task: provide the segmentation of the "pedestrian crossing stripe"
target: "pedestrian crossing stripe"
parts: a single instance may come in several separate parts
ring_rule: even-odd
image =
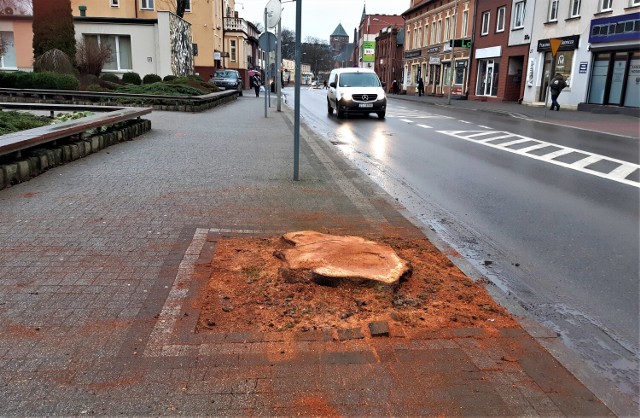
[[[439,133],[523,156],[618,182],[640,188],[640,181],[629,179],[631,175],[640,171],[640,165],[596,154],[590,152],[543,141],[505,131],[436,131]],[[558,158],[568,157],[575,152],[575,160],[563,161]],[[598,164],[607,167],[606,171],[596,170],[594,166]],[[549,148],[547,153],[545,148]]]

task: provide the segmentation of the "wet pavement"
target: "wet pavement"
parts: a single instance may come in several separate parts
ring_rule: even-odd
[[[339,234],[422,237],[425,233],[398,204],[316,136],[303,128],[300,151],[300,181],[293,182],[292,113],[271,111],[264,119],[262,100],[246,96],[233,103],[199,114],[152,112],[152,131],[133,141],[117,145],[0,192],[0,415],[200,415],[243,416],[340,415],[344,416],[491,415],[609,415],[613,413],[561,365],[538,342],[559,339],[542,328],[535,336],[513,327],[492,334],[478,328],[442,329],[436,332],[406,333],[401,323],[392,324],[390,337],[373,337],[368,330],[327,330],[309,333],[262,333],[249,329],[204,335],[195,333],[198,296],[218,239],[225,236],[272,236],[291,231],[310,229]]]

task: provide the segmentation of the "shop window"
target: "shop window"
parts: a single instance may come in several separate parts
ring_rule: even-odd
[[[513,29],[520,29],[524,27],[526,1],[520,1],[515,4],[514,8]]]
[[[481,35],[487,35],[489,32],[490,16],[490,12],[483,12],[482,17]]]
[[[610,54],[606,53],[596,54],[593,64],[589,90],[590,91],[589,98],[589,103],[596,104],[602,104],[603,105],[610,58]]]
[[[455,75],[454,84],[458,85],[462,85],[464,83],[465,65],[466,61],[456,61],[456,68]]]
[[[476,89],[476,96],[497,96],[499,68],[499,62],[492,59],[482,59],[478,61],[478,73]]]
[[[505,21],[506,9],[505,7],[501,7],[497,9],[496,24],[496,32],[503,32],[505,29]]]
[[[549,4],[548,19],[549,22],[557,22],[558,18],[558,0],[550,0]]]
[[[580,15],[581,0],[571,0],[569,17],[572,18],[579,17]]]
[[[107,45],[112,53],[109,61],[102,67],[106,70],[120,71],[132,69],[132,61],[131,40],[130,36],[124,35],[107,35],[101,34],[99,35],[84,35],[85,42],[94,42],[100,45]]]
[[[629,107],[640,107],[640,52],[636,52],[631,55],[626,85],[625,101],[624,106]]]
[[[14,40],[14,36],[13,32],[0,32],[0,42],[5,49],[4,55],[0,56],[0,68],[13,69],[17,68],[16,55]]]

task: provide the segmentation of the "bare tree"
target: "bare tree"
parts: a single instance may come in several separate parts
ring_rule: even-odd
[[[105,44],[99,44],[95,39],[85,38],[77,43],[76,50],[77,48],[76,59],[78,68],[81,74],[91,74],[99,76],[105,64],[112,60],[112,51],[111,47]]]
[[[183,18],[188,5],[192,8],[193,4],[197,0],[160,0],[159,3],[167,10],[173,12],[180,17]]]

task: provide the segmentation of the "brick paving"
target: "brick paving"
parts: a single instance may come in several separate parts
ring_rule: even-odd
[[[546,352],[532,337],[520,330],[505,330],[499,335],[488,335],[479,329],[445,330],[408,339],[399,325],[390,324],[389,336],[372,337],[369,328],[298,333],[259,333],[249,330],[204,335],[194,333],[198,313],[193,303],[205,282],[197,272],[208,267],[217,237],[228,235],[272,235],[300,229],[323,229],[334,233],[369,234],[375,231],[417,238],[423,234],[401,214],[402,208],[317,138],[305,132],[301,141],[300,182],[293,182],[291,112],[263,117],[261,100],[245,97],[223,107],[197,114],[153,112],[151,132],[132,142],[124,143],[50,171],[30,181],[0,192],[0,415],[195,415],[252,416],[333,415],[351,416],[482,415],[611,415],[610,411]]]

